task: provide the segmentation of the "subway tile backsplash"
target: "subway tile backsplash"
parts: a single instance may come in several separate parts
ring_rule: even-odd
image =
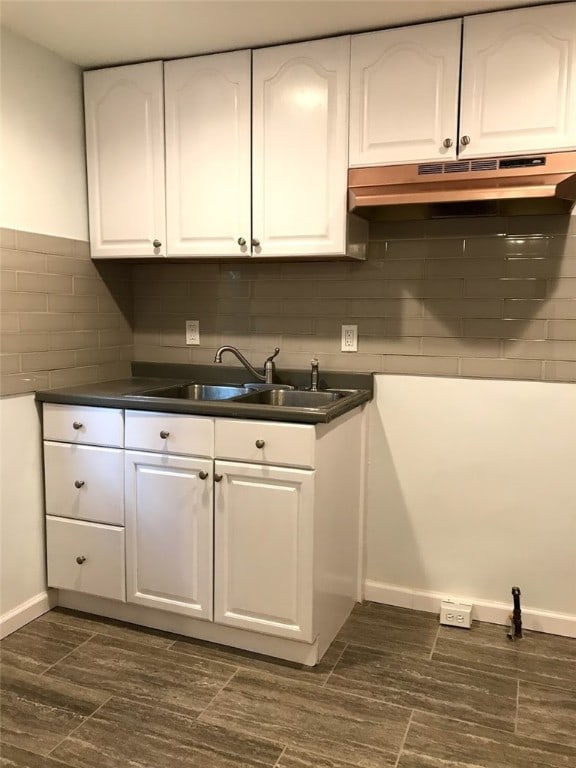
[[[495,378],[576,381],[576,217],[554,216],[373,223],[366,262],[270,262],[142,263],[90,261],[87,243],[3,229],[1,325],[3,394],[114,378],[128,374],[128,360],[212,363],[216,347],[224,343],[238,345],[254,365],[261,365],[276,345],[280,347],[279,367],[307,367],[314,356],[324,369]],[[340,324],[353,323],[359,325],[359,353],[340,353]],[[184,324],[189,319],[200,320],[201,346],[185,346]]]
[[[97,264],[91,261],[87,242],[18,231],[3,229],[1,233],[0,266],[0,311],[2,335],[0,345],[1,394],[8,395],[61,386],[99,381],[129,375],[132,352],[132,311],[131,266],[119,263]]]

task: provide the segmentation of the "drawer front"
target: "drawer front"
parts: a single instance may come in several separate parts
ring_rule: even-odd
[[[43,417],[44,439],[79,444],[88,444],[115,447],[123,447],[124,427],[122,410],[85,406],[68,405],[45,403],[43,407]]]
[[[121,528],[53,517],[46,518],[48,586],[76,591],[118,600],[125,601],[124,529]]]
[[[224,419],[216,421],[215,434],[216,458],[238,460],[265,464],[284,465],[311,468],[315,467],[315,427],[308,425]]]
[[[52,442],[44,442],[44,451],[46,512],[49,515],[122,526],[124,522],[124,492],[123,451],[115,448],[107,448]]]
[[[125,443],[127,448],[152,451],[160,453],[168,453],[212,457],[214,444],[214,424],[211,418],[164,413],[156,413],[136,411],[126,411],[126,420]]]

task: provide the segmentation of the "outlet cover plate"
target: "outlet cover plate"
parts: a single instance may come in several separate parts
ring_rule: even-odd
[[[449,600],[442,600],[440,607],[440,624],[445,625],[471,629],[472,609],[472,605]]]
[[[199,320],[190,320],[185,323],[186,343],[188,345],[200,345],[200,339]]]
[[[358,352],[358,325],[342,325],[341,342],[341,352]]]

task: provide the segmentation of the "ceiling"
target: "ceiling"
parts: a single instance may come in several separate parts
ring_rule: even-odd
[[[240,48],[257,47],[278,43],[364,30],[539,3],[541,0],[309,0],[214,0],[209,1],[185,0],[1,0],[0,17],[3,26],[53,51],[62,57],[83,67],[106,66],[121,63],[161,58],[172,58]]]

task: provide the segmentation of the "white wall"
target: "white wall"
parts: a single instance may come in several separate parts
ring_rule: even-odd
[[[80,69],[47,50],[1,29],[1,76],[0,111],[2,168],[1,173],[0,225],[4,227],[71,238],[87,239],[87,213],[83,129],[83,114]],[[47,608],[44,549],[40,422],[32,395],[0,399],[0,534],[1,538],[0,587],[0,635],[16,628]]]
[[[1,151],[0,226],[8,228],[79,239],[88,239],[81,70],[48,50],[2,28],[0,42],[1,79],[0,83]]]
[[[520,585],[524,607],[539,611],[564,613],[576,618],[576,384],[397,376],[378,376],[371,418],[367,502],[367,575],[369,595],[388,599],[396,593],[401,605],[407,595],[430,592],[511,604],[510,587]]]

